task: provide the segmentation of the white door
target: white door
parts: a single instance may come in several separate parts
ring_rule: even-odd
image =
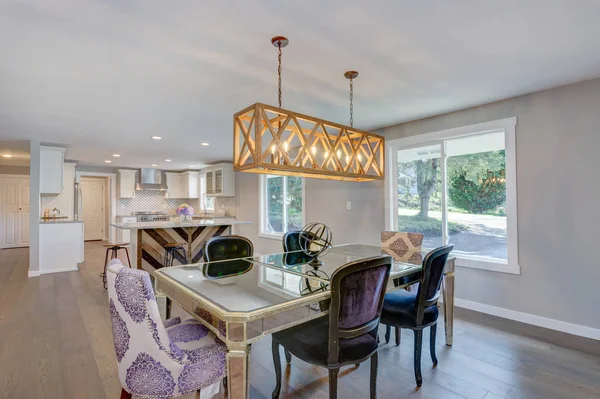
[[[2,226],[0,247],[7,248],[25,246],[29,246],[29,223],[30,201],[29,193],[30,187],[28,178],[4,178],[0,180],[1,194],[0,202]]]
[[[104,180],[96,179],[87,179],[81,178],[80,185],[82,193],[82,200],[83,204],[82,211],[82,217],[84,224],[84,240],[103,240],[104,214]]]

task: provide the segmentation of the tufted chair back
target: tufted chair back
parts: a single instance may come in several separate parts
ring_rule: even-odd
[[[198,357],[191,356],[192,352],[181,348],[172,341],[160,317],[159,312],[149,274],[144,271],[125,267],[117,258],[109,262],[107,275],[109,306],[119,378],[124,390],[136,396],[144,398],[168,398],[203,389],[214,390],[215,384],[219,384],[225,373],[224,349],[214,339],[201,343],[206,346],[197,350],[204,350],[206,359],[211,361],[198,362]],[[208,351],[223,353],[222,359],[211,360]],[[204,381],[203,386],[198,385],[200,380]],[[199,337],[190,337],[191,340]]]

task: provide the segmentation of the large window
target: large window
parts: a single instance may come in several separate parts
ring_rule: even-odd
[[[504,127],[492,130],[488,124],[423,135],[421,144],[418,136],[391,142],[391,170],[393,174],[388,198],[393,202],[387,207],[391,211],[388,227],[400,231],[415,232],[424,234],[423,248],[430,249],[449,243],[454,244],[454,255],[458,257],[457,265],[514,273],[520,273],[517,256],[516,201],[516,172],[514,139],[515,131],[508,121],[503,121]]]
[[[260,234],[263,236],[279,238],[286,232],[291,231],[300,230],[304,224],[304,183],[302,177],[286,176],[266,175],[261,177],[260,190],[261,194],[260,199]]]

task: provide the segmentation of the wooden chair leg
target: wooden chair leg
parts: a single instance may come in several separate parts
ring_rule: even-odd
[[[376,399],[377,395],[376,384],[378,368],[378,352],[375,352],[372,356],[370,361],[371,365],[370,372],[370,398],[372,399]]]
[[[124,248],[125,250],[128,262],[130,268],[132,267],[131,264],[130,258],[128,250],[128,248]]]
[[[395,327],[396,342],[396,346],[399,346],[401,342],[401,328],[399,327]]]
[[[281,368],[281,364],[279,344],[277,341],[273,340],[272,343],[272,351],[274,367],[275,368],[276,384],[275,388],[272,394],[272,399],[278,399],[280,395],[282,373]]]
[[[122,389],[120,399],[130,399],[132,398],[132,394],[128,393],[125,389]]]
[[[422,338],[423,330],[414,330],[414,370],[416,382],[418,387],[422,385],[421,362],[422,342]]]
[[[436,340],[437,324],[438,323],[434,324],[430,327],[430,352],[432,360],[434,367],[436,367],[438,363],[438,361],[436,355]]]
[[[291,363],[292,357],[291,353],[286,349],[284,347],[284,352],[286,360],[286,363],[289,364]]]
[[[385,338],[386,344],[388,344],[390,340],[391,331],[391,327],[388,325],[386,325],[386,329]]]
[[[329,372],[329,398],[332,399],[337,399],[337,383],[339,371],[339,369],[330,369]]]

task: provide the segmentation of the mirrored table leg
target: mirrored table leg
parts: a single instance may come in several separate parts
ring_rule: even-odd
[[[443,283],[444,309],[445,329],[446,345],[452,346],[453,342],[453,333],[454,311],[454,291],[455,279],[454,275],[455,267],[455,259],[449,259],[446,266],[446,270]]]

